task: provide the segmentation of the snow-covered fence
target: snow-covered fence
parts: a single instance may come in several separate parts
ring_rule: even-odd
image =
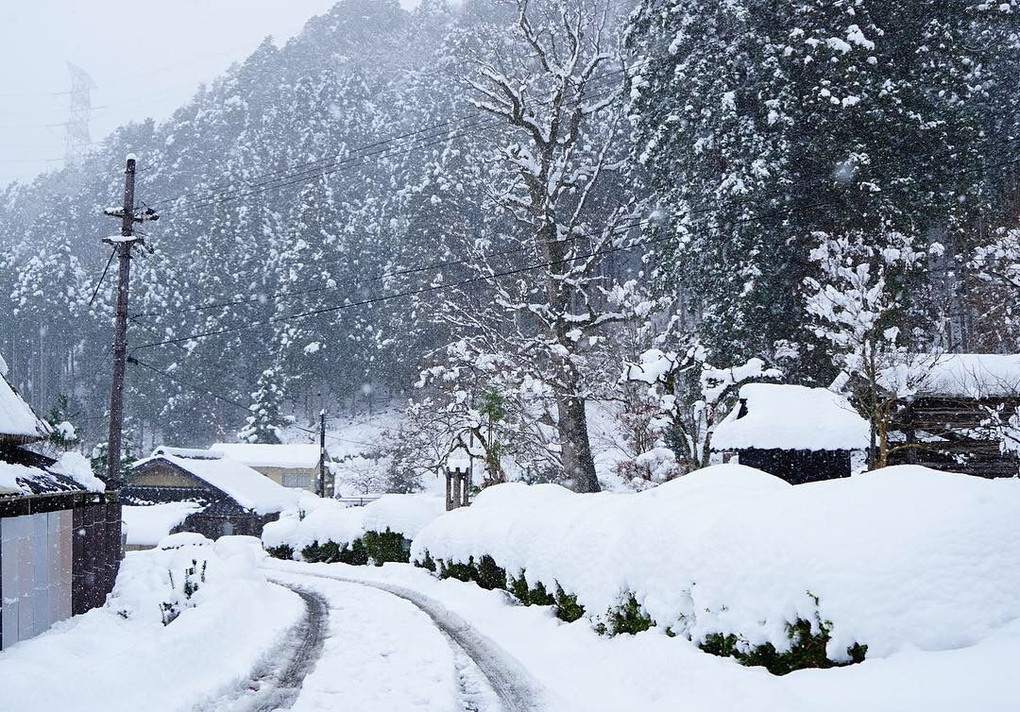
[[[643,493],[578,495],[556,486],[499,485],[481,492],[471,508],[454,511],[427,525],[412,543],[412,560],[439,573],[511,590],[526,602],[553,603],[566,620],[585,614],[600,631],[631,632],[655,625],[712,651],[738,655],[751,662],[772,660],[780,672],[792,665],[831,665],[870,656],[887,656],[902,648],[946,649],[977,642],[1020,613],[1020,534],[1014,526],[1020,515],[1020,481],[980,479],[909,466],[893,467],[849,478],[794,486],[746,466],[724,465],[703,469]]]

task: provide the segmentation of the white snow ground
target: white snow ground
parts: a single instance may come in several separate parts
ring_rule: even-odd
[[[261,658],[302,615],[303,605],[296,594],[264,581],[249,543],[234,537],[204,546],[184,545],[176,549],[133,552],[125,556],[116,587],[107,606],[59,623],[44,634],[0,652],[0,709],[16,712],[140,712],[180,712],[244,683]],[[174,572],[179,595],[184,568],[207,559],[206,580],[194,595],[195,607],[186,609],[169,627],[162,624],[160,603],[174,599],[167,572]]]
[[[548,608],[514,606],[502,591],[486,591],[472,584],[451,580],[437,580],[422,570],[391,563],[380,568],[267,560],[265,565],[273,570],[349,578],[400,586],[426,594],[463,619],[526,668],[545,689],[551,701],[546,712],[676,712],[679,708],[706,712],[861,712],[1015,712],[1020,693],[1020,676],[1015,674],[1015,657],[1020,650],[1020,621],[1014,621],[973,647],[932,652],[909,648],[885,658],[828,670],[803,670],[778,678],[759,668],[744,668],[731,659],[708,655],[681,638],[670,638],[655,629],[635,636],[624,635],[608,639],[597,636],[585,621],[566,624],[554,618]],[[361,707],[362,712],[401,712],[418,708],[390,705]]]

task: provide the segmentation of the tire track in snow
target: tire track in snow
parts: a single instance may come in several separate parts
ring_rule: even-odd
[[[450,641],[465,654],[485,678],[498,698],[505,712],[549,712],[554,709],[546,703],[546,695],[540,684],[518,661],[489,638],[478,631],[457,614],[449,610],[436,600],[410,589],[381,582],[372,582],[345,577],[287,570],[286,575],[317,578],[359,585],[383,591],[409,602],[424,612]],[[470,670],[460,669],[459,673],[463,681],[465,674],[470,678]],[[469,705],[474,701],[472,694],[468,699]]]
[[[320,657],[328,628],[329,607],[325,599],[319,594],[300,587],[274,581],[273,583],[288,589],[301,597],[305,605],[305,612],[300,622],[291,629],[282,641],[264,656],[266,662],[256,668],[242,689],[195,707],[195,712],[272,712],[290,708],[298,697],[304,679],[312,670]]]

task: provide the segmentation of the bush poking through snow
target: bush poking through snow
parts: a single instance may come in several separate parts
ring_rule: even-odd
[[[342,563],[359,566],[370,564],[380,566],[388,562],[408,563],[411,542],[400,534],[387,530],[383,532],[367,531],[364,535],[349,542],[340,543],[330,540],[321,543],[317,541],[302,548],[300,554],[302,560],[309,563]],[[296,551],[288,543],[266,548],[267,553],[277,559],[292,560]]]
[[[596,623],[595,630],[601,635],[608,635],[613,636],[626,633],[633,635],[650,629],[654,624],[650,617],[636,599],[633,593],[627,593],[619,605],[614,607],[609,610],[603,620]]]
[[[790,641],[789,650],[780,653],[771,642],[752,646],[737,635],[717,633],[707,635],[698,646],[705,652],[724,657],[732,657],[745,666],[763,666],[775,675],[783,675],[800,669],[840,667],[861,662],[866,658],[868,646],[856,643],[847,648],[847,660],[831,661],[826,652],[832,626],[831,621],[822,621],[816,611],[814,624],[800,617],[793,623],[787,623],[786,628]]]
[[[163,625],[166,626],[178,618],[182,611],[195,605],[191,598],[198,591],[200,583],[205,583],[208,560],[203,559],[200,567],[197,559],[192,559],[191,566],[184,569],[182,577],[182,586],[179,594],[176,588],[173,569],[168,569],[168,574],[172,597],[169,601],[165,601],[160,604]]]

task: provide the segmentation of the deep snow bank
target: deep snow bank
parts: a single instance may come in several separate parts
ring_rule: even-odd
[[[343,546],[362,538],[366,532],[392,532],[410,540],[426,525],[446,510],[442,498],[429,495],[406,495],[388,494],[362,507],[348,507],[336,501],[316,498],[301,498],[299,510],[284,513],[278,521],[267,524],[263,530],[262,541],[266,549],[288,546],[296,553],[309,546],[331,542]]]
[[[196,535],[175,535],[153,550],[126,554],[114,591],[106,606],[58,624],[44,634],[0,652],[0,687],[3,691],[3,708],[26,712],[71,709],[87,712],[157,712],[187,709],[243,682],[265,654],[299,618],[303,609],[300,599],[289,590],[267,583],[258,569],[258,541],[248,537],[223,537],[214,544]],[[175,605],[181,614],[168,625],[164,626],[164,604]],[[186,577],[198,587],[190,597],[182,592]]]
[[[571,592],[594,620],[632,594],[655,623],[701,642],[712,633],[735,634],[744,646],[772,643],[780,651],[789,648],[788,622],[831,622],[828,657],[843,660],[853,642],[868,644],[868,657],[885,656],[905,647],[947,649],[973,644],[1020,614],[1020,480],[983,480],[910,466],[893,467],[847,479],[793,486],[759,471],[736,465],[710,467],[640,494],[578,495],[556,486],[501,485],[482,492],[471,507],[439,517],[414,539],[411,560],[436,559],[460,564],[489,554],[512,577],[522,572],[529,583]]]

